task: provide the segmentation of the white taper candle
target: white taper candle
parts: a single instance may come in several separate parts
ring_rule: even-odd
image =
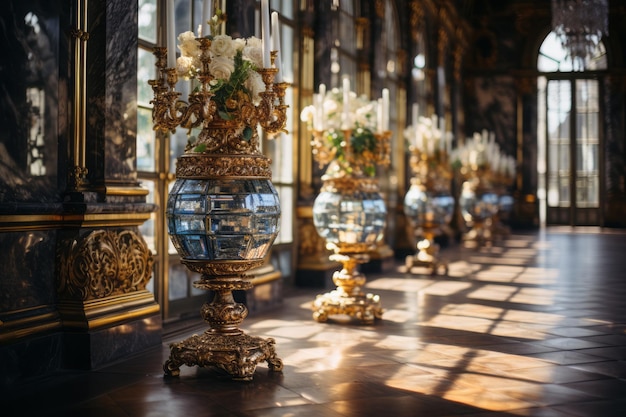
[[[263,68],[270,68],[271,66],[270,52],[271,48],[270,41],[270,20],[269,7],[268,0],[261,0],[261,31],[262,41],[263,63]]]
[[[167,65],[170,69],[176,67],[176,52],[177,44],[175,28],[175,15],[174,0],[167,0],[167,7],[166,11],[167,15],[167,26],[166,24],[167,41],[166,46],[168,51],[167,58]]]
[[[350,82],[348,77],[343,77],[343,106],[342,125],[342,129],[347,129],[349,124],[350,100]]]
[[[279,83],[283,81],[282,67],[281,56],[281,42],[279,21],[278,12],[272,12],[271,17],[271,30],[272,50],[277,51],[277,54],[275,60],[275,68],[278,70],[275,77],[275,82]]]
[[[202,13],[202,31],[201,35],[206,37],[207,35],[211,35],[211,28],[208,22],[213,15],[213,0],[203,0]]]

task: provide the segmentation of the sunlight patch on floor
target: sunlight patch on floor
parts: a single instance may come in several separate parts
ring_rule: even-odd
[[[467,297],[472,299],[485,300],[489,300],[501,302],[506,302],[521,303],[533,305],[551,305],[554,301],[555,290],[543,288],[531,288],[506,285],[484,285],[469,293]]]

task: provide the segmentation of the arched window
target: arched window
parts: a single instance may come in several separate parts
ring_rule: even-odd
[[[603,70],[607,68],[606,55],[606,50],[602,42],[599,43],[594,54],[586,58],[583,62],[581,67],[580,62],[570,59],[567,52],[563,47],[555,32],[550,32],[544,40],[540,48],[538,58],[537,67],[540,72],[568,72],[580,70],[592,71],[595,70]]]
[[[553,31],[544,40],[539,51],[537,67],[542,74],[538,80],[538,159],[540,218],[542,224],[601,225],[600,207],[601,203],[602,176],[600,172],[601,126],[601,71],[607,68],[606,50],[603,44],[599,43],[594,53],[581,61],[571,60]]]

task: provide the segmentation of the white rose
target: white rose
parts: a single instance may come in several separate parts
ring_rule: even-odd
[[[260,48],[258,49],[262,48],[262,40],[254,36],[251,37],[247,38],[246,43],[247,46],[251,47]]]
[[[196,36],[192,31],[188,31],[181,33],[178,37],[179,44],[178,47],[180,50],[182,56],[186,56],[193,57],[199,55],[200,51],[199,48],[199,44],[196,40]]]
[[[237,52],[233,41],[231,37],[227,35],[216,35],[212,41],[210,51],[216,56],[221,56],[229,58],[233,58]]]
[[[249,44],[244,47],[242,54],[243,59],[252,62],[256,68],[263,68],[263,55],[261,47],[251,46]]]
[[[243,50],[246,45],[246,40],[242,38],[235,38],[237,39],[233,40],[236,51],[243,51]]]
[[[214,57],[209,65],[209,70],[214,77],[220,79],[229,80],[231,75],[234,70],[234,61],[228,57],[218,56]]]
[[[300,116],[300,120],[310,125],[313,121],[315,114],[315,107],[312,105],[307,105],[302,111]]]
[[[375,115],[377,110],[377,103],[375,102],[368,101],[355,110],[356,116],[356,120],[362,125],[369,128],[374,129],[377,122]]]
[[[256,105],[260,102],[260,98],[259,93],[265,91],[265,84],[260,74],[255,71],[250,71],[248,77],[245,82],[245,86],[252,94],[252,102]]]
[[[176,62],[176,66],[177,72],[179,76],[187,78],[190,76],[190,72],[192,68],[193,62],[193,58],[186,56],[182,56],[177,58]]]

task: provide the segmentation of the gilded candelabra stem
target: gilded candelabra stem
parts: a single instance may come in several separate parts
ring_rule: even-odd
[[[256,117],[259,123],[264,130],[269,133],[275,133],[284,127],[284,123],[282,126],[274,126],[274,100],[276,96],[274,89],[274,79],[278,71],[276,68],[264,68],[258,70],[266,86],[266,90],[258,94],[261,96],[261,101],[256,108]]]
[[[265,130],[270,134],[276,134],[280,132],[287,133],[286,127],[286,111],[288,107],[285,103],[285,93],[290,84],[285,82],[282,82],[273,84],[273,88],[276,99],[273,108],[272,116],[265,124]]]

